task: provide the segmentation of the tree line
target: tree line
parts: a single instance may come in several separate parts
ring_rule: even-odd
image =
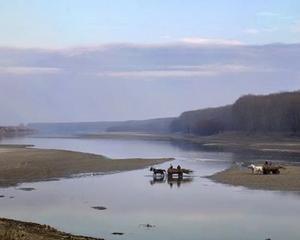
[[[300,91],[288,92],[265,95],[248,95],[240,97],[234,104],[216,108],[210,108],[193,111],[184,112],[177,118],[172,121],[170,125],[170,131],[190,134],[203,135],[210,135],[219,133],[225,131],[242,131],[251,133],[258,132],[290,132],[294,134],[300,133]]]

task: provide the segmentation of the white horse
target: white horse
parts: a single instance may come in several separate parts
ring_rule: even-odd
[[[247,167],[250,169],[251,169],[253,174],[262,174],[263,172],[263,167],[261,166],[256,166],[253,164],[252,164]]]

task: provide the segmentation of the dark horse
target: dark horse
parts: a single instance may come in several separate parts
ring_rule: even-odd
[[[152,171],[154,175],[159,174],[164,175],[166,171],[163,169],[157,169],[152,167],[151,166],[150,171]]]

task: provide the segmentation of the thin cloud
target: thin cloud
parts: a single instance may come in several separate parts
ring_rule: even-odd
[[[261,30],[254,28],[247,28],[249,29],[245,29],[243,32],[247,34],[255,35],[261,32],[259,31]]]
[[[243,45],[243,43],[237,40],[229,39],[223,39],[205,38],[191,37],[187,37],[182,39],[181,38],[181,42],[191,44],[209,45],[227,45],[232,46],[239,45]]]
[[[293,33],[300,33],[300,21],[295,21],[297,22],[294,22],[290,28]]]
[[[0,102],[2,102],[2,122],[51,121],[118,120],[170,116],[176,115],[188,109],[222,105],[233,102],[238,96],[249,93],[261,93],[273,91],[281,91],[300,88],[299,74],[300,64],[299,60],[300,44],[239,45],[217,40],[218,45],[176,42],[168,44],[116,44],[69,49],[36,49],[0,48]]]
[[[242,32],[246,33],[244,34],[255,35],[263,33],[271,33],[277,31],[278,29],[274,27],[268,27],[263,28],[250,28],[246,29]]]
[[[256,45],[252,46],[240,44],[239,42],[224,40],[211,40],[203,39],[194,43],[176,43],[156,45],[120,44],[70,49],[64,49],[52,51],[37,49],[14,49],[0,48],[0,74],[19,75],[61,75],[76,74],[76,77],[86,79],[93,76],[97,77],[126,78],[147,78],[151,77],[160,79],[174,77],[185,79],[189,77],[220,76],[227,74],[233,74],[258,73],[276,71],[281,71],[298,72],[300,67],[298,61],[300,49],[300,45],[296,44],[290,44]],[[207,44],[209,43],[214,43],[219,45]]]
[[[256,14],[258,17],[267,18],[275,18],[285,21],[289,21],[295,19],[295,16],[287,15],[281,13],[275,12],[265,11],[261,11],[263,12],[259,12]]]
[[[281,16],[281,14],[274,12],[266,11],[262,11],[257,13],[258,16],[269,17],[277,17]]]
[[[224,64],[224,65],[217,64],[215,65],[191,66],[181,66],[171,67],[167,69],[163,70],[152,70],[130,71],[103,72],[96,74],[100,77],[126,78],[136,78],[140,79],[147,78],[168,78],[172,77],[176,78],[195,77],[208,77],[224,75],[229,74],[246,73],[253,72],[270,72],[270,69],[259,69],[255,67],[235,64],[237,65]]]
[[[45,67],[0,67],[0,74],[11,75],[39,75],[47,74],[45,75],[52,74],[57,74],[61,72],[61,69],[57,68]]]

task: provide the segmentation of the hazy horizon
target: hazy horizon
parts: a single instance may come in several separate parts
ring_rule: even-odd
[[[64,0],[59,2],[27,0],[4,1],[0,11],[0,26],[4,29],[0,33],[0,125],[8,125],[33,122],[70,122],[135,120],[177,116],[185,111],[231,104],[239,97],[246,94],[265,94],[284,91],[300,90],[300,10],[300,3],[296,1],[275,1],[269,2],[253,1],[249,4],[234,0],[229,5],[227,1],[200,2],[191,0],[184,3],[176,0],[144,2],[134,0],[124,1],[72,1]]]

